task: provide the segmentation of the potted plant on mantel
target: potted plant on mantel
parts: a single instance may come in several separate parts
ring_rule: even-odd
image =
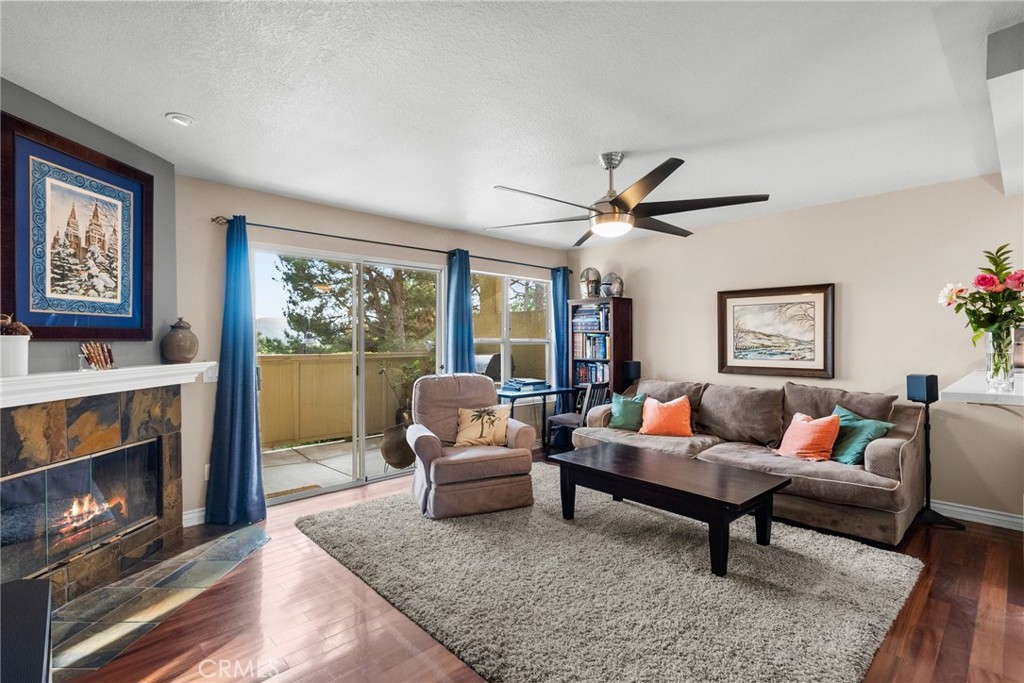
[[[22,323],[13,320],[12,316],[0,313],[0,377],[15,376],[23,376],[28,374],[28,343],[32,334],[30,329]]]

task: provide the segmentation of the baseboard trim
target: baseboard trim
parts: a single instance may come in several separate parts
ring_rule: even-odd
[[[1024,531],[1024,515],[1009,513],[953,503],[938,501],[932,501],[932,509],[939,513],[951,518],[1019,531]]]
[[[183,511],[183,526],[187,528],[204,524],[205,522],[205,507]]]

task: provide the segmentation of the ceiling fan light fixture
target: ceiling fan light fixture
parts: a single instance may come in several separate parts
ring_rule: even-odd
[[[590,217],[590,228],[594,234],[604,237],[617,237],[625,234],[631,230],[634,226],[634,217],[630,214],[626,213],[614,212],[615,213],[597,214]]]

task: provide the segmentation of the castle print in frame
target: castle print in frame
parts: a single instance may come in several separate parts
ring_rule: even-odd
[[[3,204],[0,229],[4,246],[2,253],[3,278],[0,284],[0,309],[32,328],[34,339],[152,340],[152,271],[153,177],[96,151],[4,113],[2,117],[2,142]]]

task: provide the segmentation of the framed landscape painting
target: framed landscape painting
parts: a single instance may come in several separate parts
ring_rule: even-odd
[[[726,291],[718,293],[719,372],[726,373],[834,378],[834,283],[793,287]]]
[[[2,119],[3,206],[0,229],[3,243],[0,312],[9,313],[32,329],[34,339],[77,339],[152,340],[152,271],[153,177],[88,148],[4,113]]]

